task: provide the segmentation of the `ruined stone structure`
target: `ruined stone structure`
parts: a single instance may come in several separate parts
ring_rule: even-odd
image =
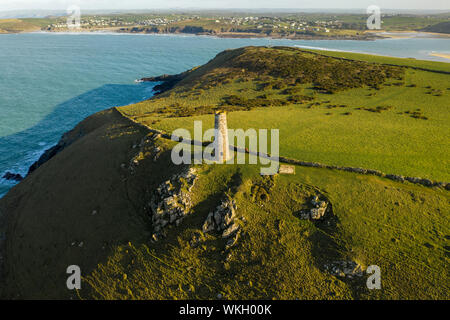
[[[222,163],[228,160],[232,157],[232,153],[230,149],[228,137],[228,133],[227,122],[226,112],[222,111],[217,111],[215,114],[215,150],[219,153],[216,156],[216,162]]]

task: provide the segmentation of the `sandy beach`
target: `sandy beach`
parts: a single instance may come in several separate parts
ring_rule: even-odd
[[[450,60],[450,54],[448,53],[437,53],[433,52],[428,55],[433,56],[434,56],[443,58],[448,59]]]
[[[417,31],[366,31],[366,33],[372,33],[380,37],[394,39],[420,38],[449,38],[450,34],[438,33],[427,32]]]

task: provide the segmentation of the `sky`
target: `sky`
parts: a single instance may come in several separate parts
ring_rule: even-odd
[[[366,8],[371,5],[376,5],[383,9],[427,9],[450,10],[450,0],[339,0],[236,0],[0,0],[0,11],[13,10],[28,10],[32,9],[51,10],[64,10],[71,5],[78,5],[81,9],[90,10],[98,10],[149,9],[176,8],[251,8],[255,9],[262,8],[287,8],[342,9],[353,9]]]

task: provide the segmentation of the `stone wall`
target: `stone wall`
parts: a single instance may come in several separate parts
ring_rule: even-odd
[[[327,169],[358,173],[358,174],[373,175],[399,182],[408,182],[421,185],[427,187],[439,187],[450,191],[450,182],[440,182],[418,177],[413,177],[391,174],[387,174],[377,170],[354,167],[347,167],[331,165],[327,165],[316,162],[307,162],[295,159],[284,157],[279,157],[279,162],[289,164],[306,167],[323,168]],[[229,145],[230,150],[238,152],[242,152],[254,154],[260,157],[271,159],[271,155],[258,152],[252,152],[245,149],[241,149],[233,145]],[[136,124],[143,127],[152,132],[161,134],[161,138],[171,139],[171,136],[161,131],[150,128],[123,115],[127,119]],[[212,142],[202,142],[202,146],[208,146]],[[194,144],[193,139],[190,144]]]

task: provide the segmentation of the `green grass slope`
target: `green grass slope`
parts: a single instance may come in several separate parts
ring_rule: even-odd
[[[450,181],[449,158],[450,145],[446,135],[449,129],[450,115],[447,102],[450,91],[450,75],[446,74],[449,64],[405,60],[403,66],[400,59],[351,54],[342,61],[343,53],[339,53],[339,59],[333,59],[338,53],[326,53],[334,56],[329,58],[322,54],[290,48],[246,48],[223,53],[206,65],[192,71],[172,89],[150,100],[120,109],[122,113],[144,124],[170,133],[177,128],[193,129],[193,120],[203,120],[205,129],[213,126],[213,118],[210,114],[215,109],[234,111],[229,114],[230,128],[280,128],[280,155],[306,161],[315,161],[333,165],[362,167],[380,170],[387,173],[407,175],[442,181]],[[298,67],[292,68],[292,61],[298,61]],[[418,70],[411,67],[429,69],[430,71]],[[388,63],[399,67],[387,66],[380,63]]]
[[[151,166],[139,175],[130,175],[127,169],[137,152],[132,146],[146,136],[139,127],[132,126],[115,111],[111,109],[92,116],[85,120],[69,134],[73,143],[62,152],[40,167],[0,200],[0,234],[6,234],[6,241],[0,253],[6,263],[1,269],[3,276],[0,291],[2,297],[17,299],[52,299],[76,297],[74,293],[67,290],[65,283],[67,278],[66,269],[69,265],[79,265],[84,275],[91,272],[97,265],[108,257],[110,248],[122,244],[147,240],[151,235],[148,229],[149,223],[140,208],[144,206],[142,195],[144,188],[153,189],[161,179],[172,172],[168,163],[170,158],[165,157],[163,169]]]
[[[450,22],[441,22],[427,27],[423,29],[423,31],[432,32],[449,34],[450,32]]]
[[[168,237],[161,243],[129,244],[116,248],[106,263],[100,265],[86,280],[96,299],[215,299],[219,293],[228,299],[443,299],[448,298],[448,221],[448,193],[415,186],[396,183],[379,178],[319,169],[296,167],[296,176],[277,176],[269,191],[270,196],[262,200],[255,196],[254,186],[264,184],[253,166],[215,166],[204,168],[199,182],[195,189],[195,212],[182,226],[170,228]],[[235,197],[238,205],[238,215],[243,221],[243,233],[235,247],[227,250],[220,234],[202,235],[202,224],[210,210],[230,186],[235,175],[239,176]],[[368,290],[364,279],[343,279],[327,272],[324,266],[335,260],[354,260],[363,266],[378,265],[382,271],[382,290]],[[314,192],[322,192],[332,202],[334,217],[315,223],[299,219],[298,213]],[[192,248],[191,241],[197,233],[203,236],[201,245]]]
[[[151,133],[146,126],[170,132],[177,127],[192,128],[194,119],[204,120],[204,130],[213,124],[213,112],[217,109],[228,110],[229,128],[280,128],[281,155],[305,160],[378,169],[389,173],[404,174],[448,180],[448,90],[448,74],[421,70],[402,65],[384,65],[363,57],[356,61],[290,48],[250,48],[225,51],[207,64],[176,77],[163,93],[139,104],[101,112],[86,119],[65,137],[71,144],[35,171],[0,200],[0,234],[7,237],[1,244],[0,296],[8,298],[155,299],[348,299],[448,299],[448,265],[450,256],[449,191],[436,187],[430,188],[406,182],[400,183],[380,177],[320,168],[295,167],[295,175],[260,176],[260,165],[196,165],[198,180],[190,191],[185,181],[179,180],[180,189],[191,198],[192,212],[179,223],[166,225],[164,238],[154,241],[155,228],[150,211],[158,187],[187,168],[171,163],[170,154],[175,143]],[[225,199],[233,199],[237,206],[234,222],[240,228],[232,245],[218,232],[203,233],[204,220]],[[302,220],[302,211],[309,210],[314,196],[326,201],[329,209],[321,221]],[[65,285],[67,265],[80,265],[83,277],[82,289],[77,292],[68,291]],[[375,264],[381,268],[381,290],[368,290],[366,268]],[[344,276],[332,269],[341,262],[358,264],[363,272],[360,276]]]

